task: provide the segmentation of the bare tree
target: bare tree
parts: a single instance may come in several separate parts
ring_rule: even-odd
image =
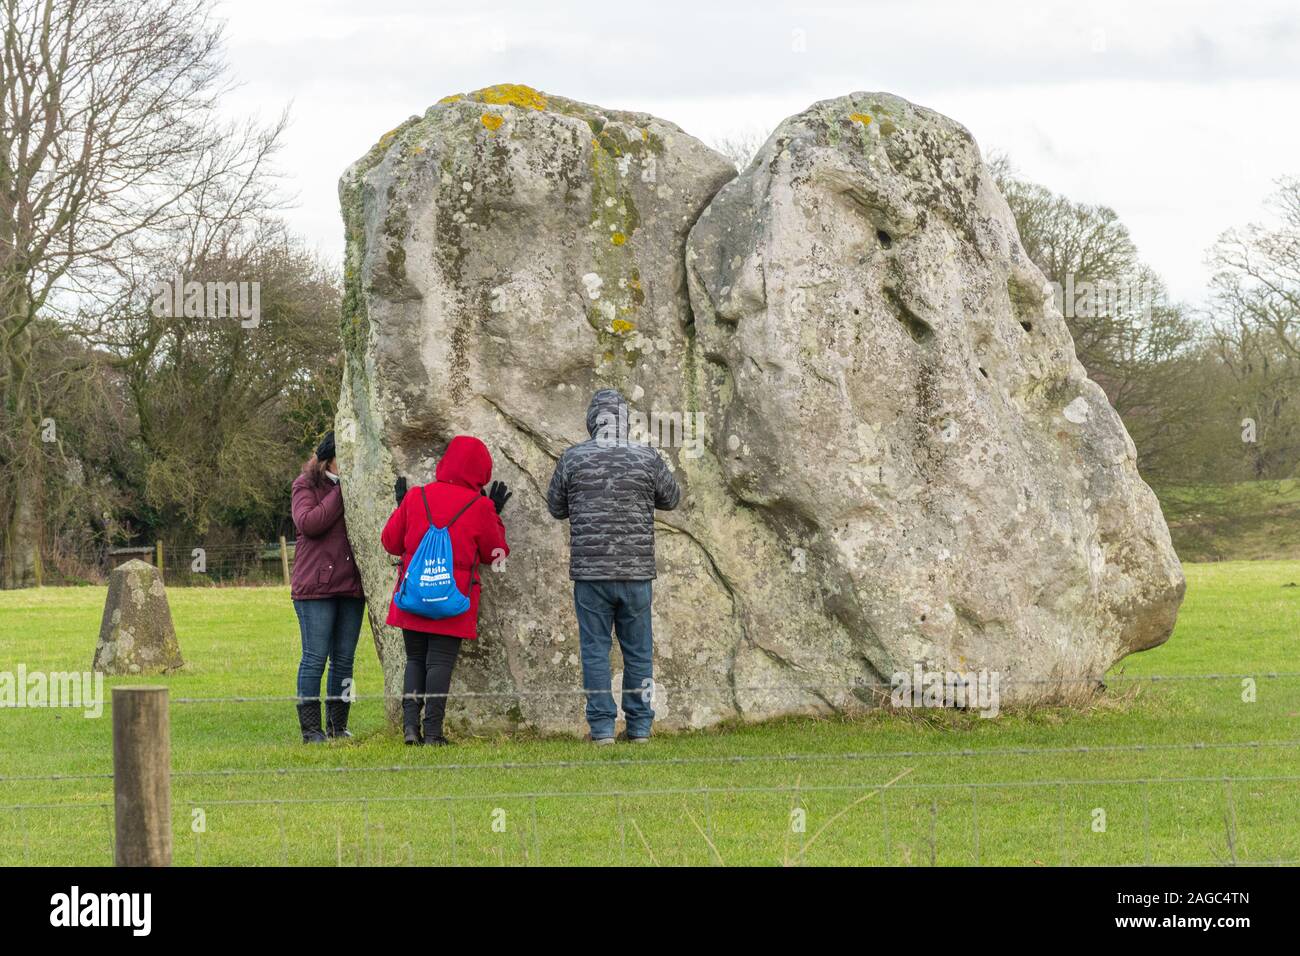
[[[712,148],[730,160],[736,167],[738,171],[743,171],[753,159],[770,135],[758,128],[750,128],[734,135],[717,138],[710,144]]]
[[[212,17],[208,0],[1,0],[5,15],[0,63],[0,586],[21,586],[38,579],[43,476],[48,450],[41,441],[45,382],[32,371],[41,336],[94,315],[117,313],[112,304],[135,294],[140,262],[154,257],[160,244],[175,240],[178,230],[212,239],[249,204],[264,202],[266,168],[284,121],[265,129],[220,121],[218,99],[228,89],[220,26]],[[183,250],[182,258],[195,259],[194,250]],[[194,230],[195,218],[210,228]]]
[[[139,501],[168,530],[202,538],[212,525],[229,526],[254,517],[283,514],[290,480],[297,472],[305,449],[318,443],[323,418],[331,422],[341,377],[338,325],[340,294],[336,270],[289,233],[278,220],[269,219],[185,267],[184,273],[197,281],[220,281],[234,275],[256,276],[260,289],[260,319],[256,329],[243,329],[237,320],[152,315],[144,301],[133,304],[134,316],[115,325],[129,336],[114,344],[114,366],[121,374],[135,412],[139,446],[144,456]]]
[[[1137,447],[1140,469],[1150,478],[1170,479],[1172,470],[1183,467],[1186,447],[1198,429],[1202,410],[1198,383],[1202,330],[1184,307],[1167,301],[1164,285],[1155,272],[1142,263],[1127,228],[1111,208],[1075,202],[1040,185],[1020,179],[1005,154],[994,154],[989,161],[990,170],[1013,214],[1024,249],[1056,289],[1079,359],[1122,417]],[[1087,288],[1087,298],[1072,293]]]
[[[1213,281],[1215,310],[1214,339],[1219,359],[1234,381],[1233,404],[1235,411],[1254,426],[1253,441],[1246,442],[1254,478],[1287,477],[1294,473],[1300,454],[1300,179],[1284,178],[1269,203],[1276,220],[1269,226],[1255,224],[1225,233],[1215,245],[1210,260],[1217,270]]]

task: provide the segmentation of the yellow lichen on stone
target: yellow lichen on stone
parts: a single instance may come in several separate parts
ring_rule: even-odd
[[[615,245],[622,246],[626,241],[626,236],[620,232],[614,232],[611,238],[611,242]]]
[[[632,331],[635,327],[635,324],[625,319],[614,319],[611,323],[611,327],[613,332],[620,334]]]
[[[483,126],[490,130],[495,131],[503,124],[503,117],[497,114],[485,113],[481,117],[481,122]]]
[[[849,117],[850,120],[860,123],[865,126],[870,124],[873,118],[869,115],[860,113],[852,113]]]
[[[469,94],[475,101],[493,105],[507,105],[543,111],[547,106],[546,97],[540,92],[522,84],[498,84]]]
[[[442,98],[438,101],[438,105],[452,103],[460,101],[464,98],[463,94],[452,94]]]

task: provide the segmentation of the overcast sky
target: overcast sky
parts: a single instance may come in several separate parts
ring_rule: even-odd
[[[667,2],[603,3],[377,0],[223,0],[216,9],[227,21],[228,59],[242,86],[230,103],[231,111],[271,118],[288,105],[292,122],[278,163],[298,204],[288,214],[292,226],[336,262],[343,242],[335,189],[340,172],[387,130],[448,94],[509,81],[612,108],[645,110],[670,120],[707,142],[769,130],[815,101],[858,90],[891,92],[952,116],[972,131],[984,152],[1004,150],[1024,175],[1074,199],[1111,205],[1130,228],[1144,258],[1167,280],[1174,297],[1200,304],[1205,294],[1207,249],[1224,229],[1261,218],[1275,179],[1300,173],[1300,9],[1296,0],[1220,3],[1077,2],[1073,3],[873,2],[839,4]]]

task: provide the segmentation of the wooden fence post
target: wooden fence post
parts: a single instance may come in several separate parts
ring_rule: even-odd
[[[115,865],[120,867],[141,866],[170,866],[172,862],[172,829],[170,795],[170,758],[168,689],[160,686],[121,686],[112,689],[112,709],[115,823]]]
[[[290,570],[287,547],[286,537],[282,534],[279,539],[283,576],[283,582],[285,586],[290,586]]]
[[[156,543],[156,565],[159,571],[161,577],[164,575],[164,548],[162,540],[158,540]]]

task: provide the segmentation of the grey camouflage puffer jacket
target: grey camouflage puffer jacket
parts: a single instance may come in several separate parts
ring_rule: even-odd
[[[655,578],[654,509],[673,510],[680,501],[680,490],[664,459],[654,448],[628,439],[628,405],[616,389],[600,389],[593,397],[586,416],[590,440],[568,448],[558,461],[548,491],[548,509],[553,518],[570,520],[570,577],[574,580],[649,580]]]

